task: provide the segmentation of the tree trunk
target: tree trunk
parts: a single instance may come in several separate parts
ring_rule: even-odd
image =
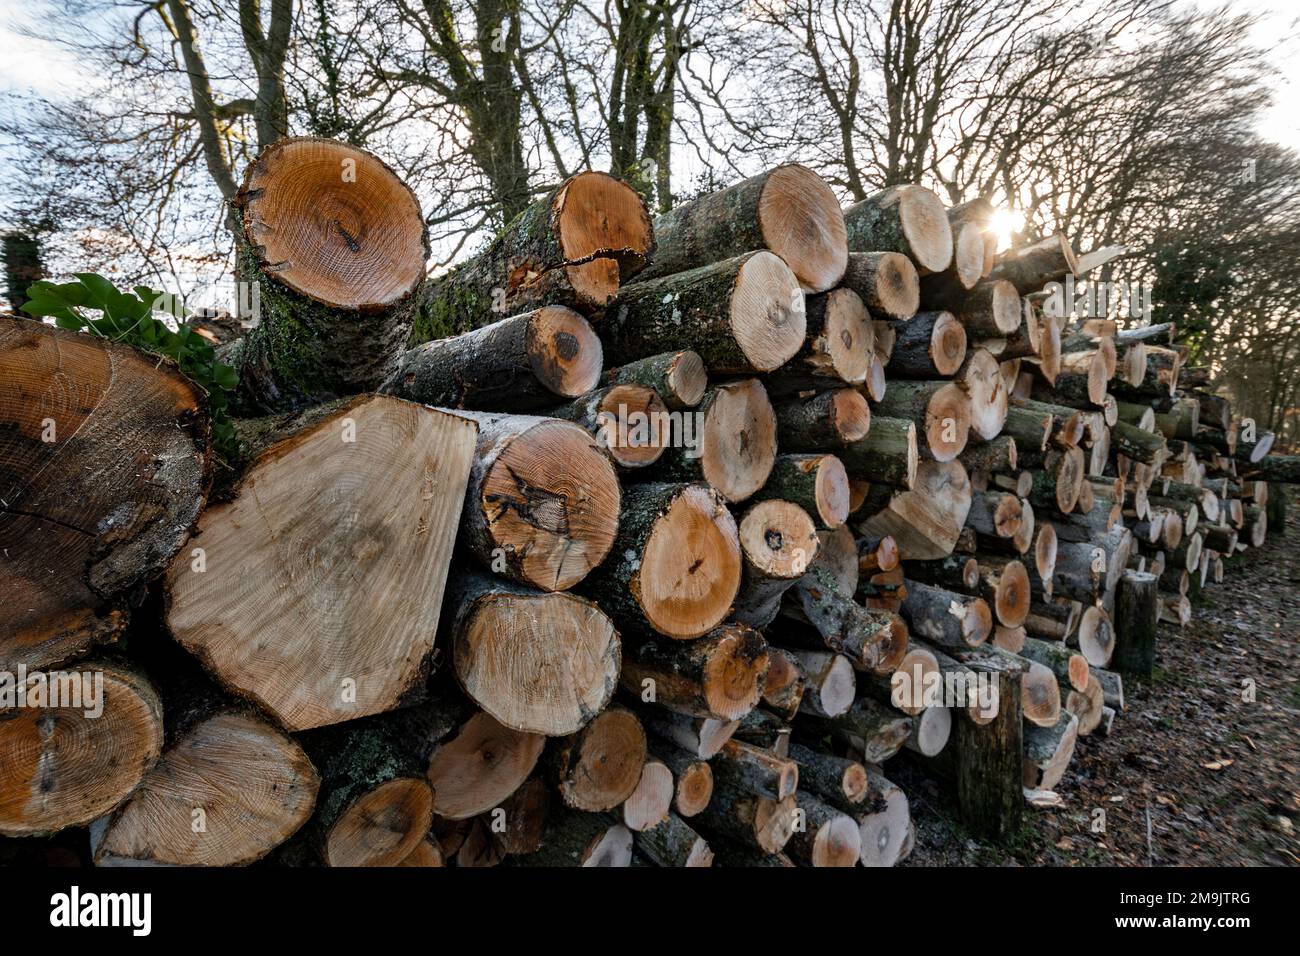
[[[879,192],[844,210],[843,215],[848,237],[848,247],[851,252],[897,252],[908,256],[916,266],[920,275],[941,272],[949,267],[953,256],[953,236],[943,203],[932,191],[916,185],[898,185]]]

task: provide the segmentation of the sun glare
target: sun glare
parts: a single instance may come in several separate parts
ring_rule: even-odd
[[[1017,233],[1024,228],[1025,219],[1023,214],[1015,210],[1000,207],[995,210],[989,227],[997,239],[998,243],[997,247],[999,251],[1009,248],[1011,244],[1013,234]]]

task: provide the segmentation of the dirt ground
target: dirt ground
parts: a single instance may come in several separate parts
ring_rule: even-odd
[[[1112,735],[1081,738],[1069,770],[1057,790],[1065,805],[1056,809],[1025,809],[1026,824],[1018,838],[997,846],[972,838],[957,821],[951,799],[930,779],[909,767],[887,768],[908,793],[917,830],[916,849],[904,865],[1050,865],[1069,866],[1300,865],[1300,568],[1300,500],[1290,498],[1286,534],[1269,538],[1264,548],[1245,552],[1229,565],[1222,585],[1210,585],[1195,603],[1193,621],[1186,629],[1161,624],[1153,679],[1125,682],[1126,710],[1117,715]],[[1104,809],[1104,832],[1093,832],[1097,808]],[[1254,702],[1247,700],[1250,681],[1254,686]]]

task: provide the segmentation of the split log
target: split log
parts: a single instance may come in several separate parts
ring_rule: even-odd
[[[762,487],[770,475],[777,453],[776,418],[764,386],[756,379],[742,379],[721,384],[707,393],[697,409],[682,420],[691,423],[691,433],[673,437],[666,452],[648,473],[658,481],[704,481],[733,503],[751,497]]]
[[[567,179],[515,217],[480,254],[422,287],[419,311],[411,336],[416,343],[455,334],[492,322],[502,315],[513,315],[546,305],[563,305],[586,315],[606,307],[621,285],[642,270],[654,250],[654,233],[642,198],[627,185],[603,172],[583,171]]]
[[[1078,717],[1078,736],[1089,736],[1098,726],[1102,719],[1102,710],[1105,705],[1104,693],[1096,675],[1090,675],[1083,690],[1066,689],[1063,710]]]
[[[5,754],[0,782],[0,836],[40,836],[87,824],[106,814],[128,797],[159,758],[165,738],[161,702],[151,682],[135,669],[91,659],[68,671],[19,671],[20,678],[5,674],[5,707],[0,712],[0,753]]]
[[[916,269],[909,257],[896,252],[854,252],[849,254],[847,266],[839,285],[857,293],[873,314],[898,320],[906,320],[915,314],[919,306],[919,282]]]
[[[199,521],[197,534],[167,572],[168,624],[174,636],[226,686],[261,705],[290,730],[301,730],[393,709],[422,686],[429,671],[444,585],[474,449],[475,426],[463,418],[385,396],[360,397],[312,417],[253,461],[234,501],[209,508]],[[389,601],[392,594],[414,596],[408,601]]]
[[[636,711],[648,731],[701,760],[707,760],[713,757],[739,726],[737,721],[721,721],[714,718],[704,718],[690,717],[661,709],[641,707]]]
[[[380,390],[398,397],[430,405],[490,411],[528,412],[585,394],[598,384],[603,360],[601,343],[589,323],[580,314],[561,306],[547,306],[519,315],[508,317],[454,337],[425,342],[402,353]]]
[[[452,665],[457,681],[470,699],[505,726],[518,731],[554,736],[574,733],[609,703],[619,677],[621,654],[619,638],[610,619],[592,602],[565,592],[541,592],[477,572],[461,572],[448,583],[448,631]]]
[[[0,585],[8,604],[0,625],[0,671],[49,666],[87,654],[95,645],[115,640],[126,624],[128,599],[142,584],[159,575],[180,549],[202,508],[211,473],[206,404],[201,391],[168,364],[106,339],[0,315],[0,433],[5,434],[0,480]]]
[[[642,700],[689,716],[712,717],[724,721],[739,719],[759,703],[769,662],[767,644],[757,631],[740,624],[724,624],[700,639],[687,642],[667,642],[649,639],[629,647],[625,653],[619,680],[626,691]]]
[[[698,353],[711,374],[744,374],[773,371],[791,359],[804,344],[806,333],[804,298],[795,275],[781,259],[769,252],[759,251],[624,287],[598,327],[607,362],[622,364],[670,350],[690,349]]]
[[[848,249],[852,252],[890,251],[907,255],[916,265],[920,275],[944,271],[952,261],[953,251],[952,232],[943,203],[932,191],[916,185],[898,185],[874,194],[844,210],[843,217],[847,232]]]
[[[818,174],[799,164],[785,164],[729,187],[679,205],[655,219],[654,230],[657,245],[653,261],[644,274],[645,278],[664,276],[758,249],[767,249],[789,264],[804,290],[815,293],[833,288],[845,273],[848,253],[844,218],[832,189]]]
[[[843,447],[867,438],[871,423],[870,407],[862,394],[855,389],[839,388],[819,393],[811,398],[783,402],[775,406],[778,446],[784,452],[813,452]]]
[[[386,164],[368,152],[351,145],[312,137],[278,139],[250,164],[234,201],[241,225],[240,272],[258,282],[258,323],[231,352],[240,375],[238,404],[253,414],[295,409],[375,388],[387,377],[411,327],[430,249],[425,221],[414,193]]]
[[[618,534],[609,559],[588,579],[587,588],[626,633],[655,633],[678,639],[698,638],[720,623],[730,610],[741,580],[741,556],[736,524],[718,492],[695,484],[649,484],[629,486],[624,492]]]
[[[607,385],[638,385],[653,389],[668,409],[677,411],[696,407],[707,389],[707,374],[702,358],[690,349],[649,356],[606,371],[601,380]]]
[[[647,737],[641,723],[631,711],[619,706],[612,706],[596,716],[581,730],[575,734],[553,740],[547,765],[564,804],[573,809],[598,812],[612,809],[629,798],[638,785],[647,754]]]
[[[860,525],[860,532],[873,536],[892,535],[904,555],[914,560],[930,560],[946,556],[951,553],[963,528],[970,505],[970,484],[964,468],[956,461],[945,463],[923,462],[916,469],[916,479],[911,490],[895,493],[885,507]]]

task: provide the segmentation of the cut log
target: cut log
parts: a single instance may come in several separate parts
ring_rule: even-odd
[[[1051,282],[1059,282],[1070,276],[1077,274],[1078,261],[1067,238],[1061,233],[1054,233],[1038,242],[1010,250],[1000,258],[991,273],[992,277],[1010,281],[1020,293],[1036,292]]]
[[[580,314],[561,306],[548,306],[488,324],[458,336],[425,342],[402,353],[380,391],[424,404],[487,411],[530,411],[585,394],[598,384],[603,360],[601,343],[589,323]]]
[[[815,293],[834,288],[844,274],[847,261],[845,222],[835,196],[828,184],[812,170],[797,164],[785,164],[719,191],[679,205],[656,219],[653,227],[658,246],[653,261],[644,274],[648,278],[668,275],[757,249],[768,249],[789,264],[804,290]]]
[[[1089,674],[1089,664],[1083,655],[1075,652],[1058,642],[1041,640],[1036,638],[1027,638],[1018,654],[1028,660],[1036,662],[1049,668],[1058,679],[1077,691],[1083,691],[1087,689]]]
[[[815,650],[795,649],[790,651],[798,661],[806,677],[806,688],[801,700],[800,711],[828,718],[836,717],[848,710],[856,696],[857,678],[851,662],[841,654]]]
[[[606,371],[602,379],[606,385],[638,385],[653,389],[669,410],[683,410],[697,406],[707,389],[707,374],[703,361],[696,352],[683,350],[650,356]]]
[[[729,502],[739,502],[754,495],[768,479],[776,458],[777,446],[776,418],[764,386],[756,379],[741,379],[720,385],[708,392],[697,410],[682,420],[691,424],[691,433],[673,437],[666,452],[649,473],[654,479],[670,481],[703,481],[719,491]]]
[[[866,767],[857,761],[816,750],[798,743],[791,743],[789,756],[799,764],[801,789],[811,791],[841,809],[852,809],[864,803],[870,794],[870,786]]]
[[[514,581],[549,590],[564,590],[584,579],[609,553],[617,527],[620,492],[616,473],[595,437],[576,425],[542,417],[464,412],[479,428],[474,461],[468,483],[459,542],[484,566]]]
[[[672,772],[665,763],[650,757],[643,765],[639,781],[632,793],[624,802],[621,808],[622,823],[631,830],[638,833],[656,828],[667,821],[671,815],[671,806],[674,795],[674,782]]]
[[[671,423],[667,410],[653,389],[637,385],[614,385],[593,391],[574,402],[548,411],[550,416],[574,422],[594,437],[599,445],[619,467],[626,469],[640,468],[656,463],[672,440]]]
[[[1065,639],[1071,647],[1077,647],[1092,667],[1105,667],[1110,663],[1115,644],[1115,632],[1110,615],[1100,606],[1087,606],[1080,617],[1078,628]]]
[[[900,492],[891,497],[887,506],[859,525],[862,533],[879,536],[887,534],[893,536],[901,552],[910,559],[930,560],[946,556],[951,553],[963,527],[970,505],[970,484],[965,470],[959,462],[938,463],[924,462],[918,466],[912,490]]]
[[[912,720],[898,711],[867,696],[860,696],[847,712],[831,720],[823,720],[810,716],[801,716],[797,729],[814,731],[820,736],[831,734],[847,744],[856,754],[859,762],[870,765],[881,763],[896,755],[903,747],[911,732]]]
[[[781,259],[769,252],[759,251],[624,287],[598,327],[607,362],[621,364],[671,350],[690,349],[698,353],[711,374],[745,374],[772,371],[791,359],[804,344],[806,333],[804,298],[795,275]]]
[[[778,445],[783,452],[813,452],[843,447],[867,438],[871,423],[870,407],[862,394],[854,389],[840,388],[822,392],[811,398],[783,402],[775,405]]]
[[[1023,304],[1019,295],[1011,283],[991,278],[981,282],[968,293],[954,298],[938,297],[922,300],[927,307],[948,309],[956,313],[958,320],[963,324],[969,339],[1001,339],[1016,332],[1023,322]]]
[[[645,854],[652,862],[661,867],[709,867],[713,865],[714,855],[707,842],[677,815],[670,813],[666,820],[658,825],[638,833],[635,839],[636,848]]]
[[[945,311],[918,312],[907,321],[898,323],[894,346],[887,368],[888,373],[893,376],[927,379],[952,376],[961,366],[967,351],[967,337],[965,329],[952,313]]]
[[[516,792],[537,766],[546,742],[544,736],[510,730],[485,713],[477,713],[464,723],[457,733],[440,744],[428,762],[427,778],[434,790],[434,809],[439,817],[449,820],[464,820],[492,810]]]
[[[916,312],[919,306],[919,282],[915,266],[908,257],[896,252],[854,252],[849,255],[846,270],[839,284],[857,293],[874,315],[905,321]]]
[[[164,736],[161,703],[151,683],[138,671],[115,664],[93,660],[80,663],[75,670],[5,674],[3,681],[5,704],[0,720],[0,836],[39,836],[90,823],[115,808],[136,788],[161,754]]]
[[[707,760],[713,757],[739,726],[737,721],[720,721],[714,718],[695,718],[660,709],[642,707],[637,712],[650,732],[701,760]]]
[[[874,810],[858,817],[862,850],[860,861],[864,867],[892,867],[901,859],[910,840],[911,818],[907,797],[903,790],[889,781],[874,768],[868,771],[872,779],[872,787],[877,796]]]
[[[633,833],[627,827],[601,814],[570,811],[557,815],[547,826],[541,847],[534,853],[521,857],[518,862],[523,866],[558,867],[627,867],[632,865],[634,840]]]
[[[906,745],[908,749],[924,757],[934,757],[943,751],[947,745],[951,734],[952,722],[951,711],[946,706],[932,706],[926,708],[914,718],[912,732]]]
[[[966,446],[972,418],[972,402],[965,389],[955,383],[938,380],[930,382],[901,381],[893,383],[883,401],[876,404],[880,415],[907,420],[916,425],[918,449],[922,457],[941,462],[952,462]]]
[[[645,634],[656,632],[678,640],[702,636],[723,620],[730,610],[741,580],[741,558],[737,526],[718,492],[698,485],[651,483],[625,489],[618,533],[610,558],[590,578],[587,588],[625,632]]]
[[[853,818],[813,796],[801,794],[799,798],[799,811],[801,815],[801,826],[796,827],[786,846],[787,854],[798,864],[811,867],[854,867],[859,861],[862,850],[861,843],[862,835],[857,823]]]
[[[278,140],[249,165],[234,202],[241,223],[240,272],[258,282],[258,323],[234,350],[240,374],[239,401],[247,412],[270,412],[302,407],[375,388],[390,372],[416,314],[416,291],[423,279],[430,248],[424,218],[414,193],[386,164],[368,152],[344,143],[309,137],[291,137]]]
[[[546,305],[563,305],[585,314],[604,308],[627,280],[637,274],[651,257],[655,235],[641,197],[627,185],[603,172],[585,171],[572,176],[533,203],[510,222],[481,253],[421,288],[419,313],[411,336],[414,343],[453,335],[489,323],[504,315],[513,315]]]
[[[167,620],[174,636],[226,686],[259,704],[290,730],[302,730],[390,710],[420,688],[429,672],[446,575],[473,454],[475,426],[463,418],[385,396],[355,398],[319,416],[261,454],[246,473],[235,501],[209,508],[199,521],[197,534],[172,564],[166,579],[170,599]]]
[[[320,781],[315,768],[298,744],[268,722],[246,709],[235,708],[209,716],[176,737],[129,797],[109,818],[93,854],[97,865],[239,866],[255,862],[284,842],[308,820],[315,805]],[[201,811],[202,826],[196,829],[196,810]]]
[[[901,612],[912,632],[942,648],[977,646],[987,639],[992,629],[992,614],[987,603],[981,598],[964,596],[919,582],[909,580]]]
[[[1073,756],[1078,733],[1078,718],[1068,711],[1062,710],[1059,719],[1050,726],[1043,727],[1027,722],[1024,731],[1025,748],[1023,781],[1026,789],[1051,790],[1060,782]]]
[[[667,765],[672,772],[674,780],[673,809],[676,814],[684,818],[694,817],[710,803],[714,786],[712,769],[706,761],[670,743],[656,738],[651,744],[651,756]]]
[[[837,453],[850,477],[910,490],[914,485],[918,471],[919,453],[916,425],[910,420],[877,416],[869,433],[864,437],[839,449]]]
[[[477,572],[461,572],[448,584],[448,632],[454,675],[468,697],[504,726],[518,731],[554,736],[574,733],[610,702],[619,676],[621,655],[619,638],[610,619],[592,602],[564,592],[549,593],[526,588]]]
[[[780,611],[782,595],[800,578],[816,555],[819,547],[815,524],[807,512],[794,503],[778,499],[769,499],[753,505],[740,520],[739,535],[743,564],[742,582],[734,602],[734,617],[740,622],[755,627],[767,627]]]
[[[653,639],[643,641],[628,649],[625,655],[620,680],[626,691],[642,700],[689,716],[712,717],[725,722],[741,718],[759,703],[768,667],[768,646],[758,632],[744,625],[728,623],[719,627],[704,637],[688,642],[665,642]]]
[[[986,349],[978,348],[968,354],[956,380],[966,392],[969,399],[970,411],[970,431],[978,439],[990,441],[1000,436],[1008,411],[1008,393],[998,362]]]
[[[850,501],[849,482],[845,468],[838,456],[827,454],[786,454],[777,457],[766,482],[759,495],[767,499],[779,499],[799,505],[813,520],[818,529],[832,529],[843,525],[848,518]]]
[[[887,251],[901,253],[909,257],[922,275],[944,271],[951,264],[953,253],[953,236],[943,203],[932,191],[916,185],[899,185],[874,194],[844,210],[843,219],[847,229],[848,247],[851,252]]]
[[[781,801],[793,796],[798,786],[799,767],[795,761],[777,755],[768,750],[733,739],[725,743],[711,762],[717,788],[738,790],[754,794],[774,801]]]
[[[770,854],[780,853],[788,842],[798,821],[796,798],[792,794],[779,802],[759,796],[738,787],[721,783],[716,787],[713,802],[695,819],[702,828]]]
[[[858,385],[865,383],[871,371],[874,358],[874,325],[861,298],[849,288],[838,288],[826,293],[809,296],[805,299],[806,340],[796,355],[768,378],[768,387],[785,394],[809,390],[837,387],[844,383]]]
[[[206,404],[201,391],[170,365],[105,339],[0,315],[0,554],[0,587],[7,605],[0,627],[0,671],[49,666],[87,654],[94,645],[115,640],[126,623],[128,599],[141,585],[160,574],[180,549],[199,514],[211,475]]]
[[[596,716],[578,733],[554,740],[548,763],[552,777],[563,801],[570,808],[592,812],[610,810],[627,800],[638,786],[647,754],[647,738],[641,723],[631,711],[618,706],[612,706]]]

